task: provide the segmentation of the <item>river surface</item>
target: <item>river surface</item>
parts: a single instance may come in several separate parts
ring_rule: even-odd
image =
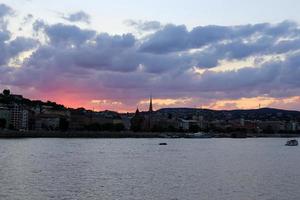
[[[268,139],[24,139],[0,140],[0,200],[7,200],[124,200],[229,200],[300,200],[300,147],[288,147],[284,146],[286,139]],[[159,142],[167,142],[168,146],[158,146]]]

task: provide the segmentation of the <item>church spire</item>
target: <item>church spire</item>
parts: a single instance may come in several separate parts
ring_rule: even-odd
[[[137,107],[135,114],[137,114],[135,115],[139,114],[139,108]]]
[[[152,93],[150,96],[150,103],[149,108],[149,112],[153,112],[153,108],[152,99]]]

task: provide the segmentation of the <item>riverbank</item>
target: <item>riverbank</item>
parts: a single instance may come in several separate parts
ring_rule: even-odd
[[[160,133],[144,132],[133,132],[129,131],[119,132],[103,131],[99,132],[89,131],[70,131],[66,132],[56,131],[28,131],[24,132],[20,131],[0,131],[0,138],[153,138],[160,137]]]
[[[186,133],[176,133],[146,132],[136,132],[128,131],[118,132],[104,131],[100,132],[86,131],[70,131],[66,132],[54,131],[28,131],[24,132],[20,131],[5,131],[1,130],[0,133],[0,138],[182,138],[187,137]],[[251,138],[256,137],[271,138],[269,137],[278,138],[294,138],[300,137],[300,134],[279,134],[249,133],[245,134],[229,133],[214,133],[216,134],[211,134],[212,138]]]

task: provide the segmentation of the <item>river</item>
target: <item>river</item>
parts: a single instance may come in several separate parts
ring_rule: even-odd
[[[298,200],[300,195],[300,147],[290,147],[284,146],[286,139],[280,138],[254,138],[250,139],[22,139],[0,140],[0,200],[100,200],[177,200],[260,200]],[[159,142],[167,142],[168,146],[159,146]]]

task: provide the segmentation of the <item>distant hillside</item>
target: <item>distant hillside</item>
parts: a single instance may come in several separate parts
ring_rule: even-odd
[[[300,111],[293,111],[285,110],[270,108],[254,109],[244,110],[214,110],[206,109],[184,108],[164,108],[157,111],[155,113],[165,114],[169,114],[181,118],[190,119],[194,116],[203,116],[207,120],[231,120],[244,118],[246,120],[276,120],[289,121],[294,120],[300,122]],[[0,104],[11,104],[13,103],[25,105],[32,108],[39,106],[46,106],[50,107],[54,110],[69,110],[75,112],[93,112],[93,111],[82,108],[77,109],[67,108],[65,106],[49,101],[45,102],[38,100],[31,100],[23,97],[19,95],[10,94],[10,90],[6,90],[7,95],[5,91],[1,94],[0,92]],[[118,117],[119,115],[118,113],[111,111],[96,112],[99,113],[104,113],[102,114]]]
[[[159,113],[172,114],[172,115],[188,119],[191,118],[196,115],[200,115],[204,117],[204,118],[208,120],[219,119],[219,120],[223,119],[228,120],[239,119],[243,118],[247,120],[283,120],[287,121],[294,120],[300,121],[300,112],[298,111],[293,111],[285,110],[270,108],[255,109],[243,110],[214,110],[204,109],[184,108],[166,108],[156,111]]]
[[[0,104],[10,104],[14,103],[31,107],[42,106],[51,106],[53,109],[58,110],[65,110],[67,109],[65,106],[58,104],[54,102],[49,101],[45,102],[38,100],[32,100],[25,98],[21,95],[7,94],[9,95],[0,94]]]
[[[76,109],[72,108],[68,108],[63,105],[59,104],[50,101],[44,102],[40,100],[32,100],[25,98],[21,95],[10,94],[10,92],[9,90],[5,90],[8,91],[8,94],[0,93],[0,105],[2,104],[6,105],[15,104],[26,106],[29,108],[42,107],[48,107],[52,109],[53,110],[67,111],[68,110],[73,112],[82,113],[89,112],[100,113],[107,116],[111,116],[115,118],[119,118],[120,117],[118,113],[113,111],[109,111],[107,110],[99,112],[95,112],[91,110],[88,110],[84,108],[78,108]]]

